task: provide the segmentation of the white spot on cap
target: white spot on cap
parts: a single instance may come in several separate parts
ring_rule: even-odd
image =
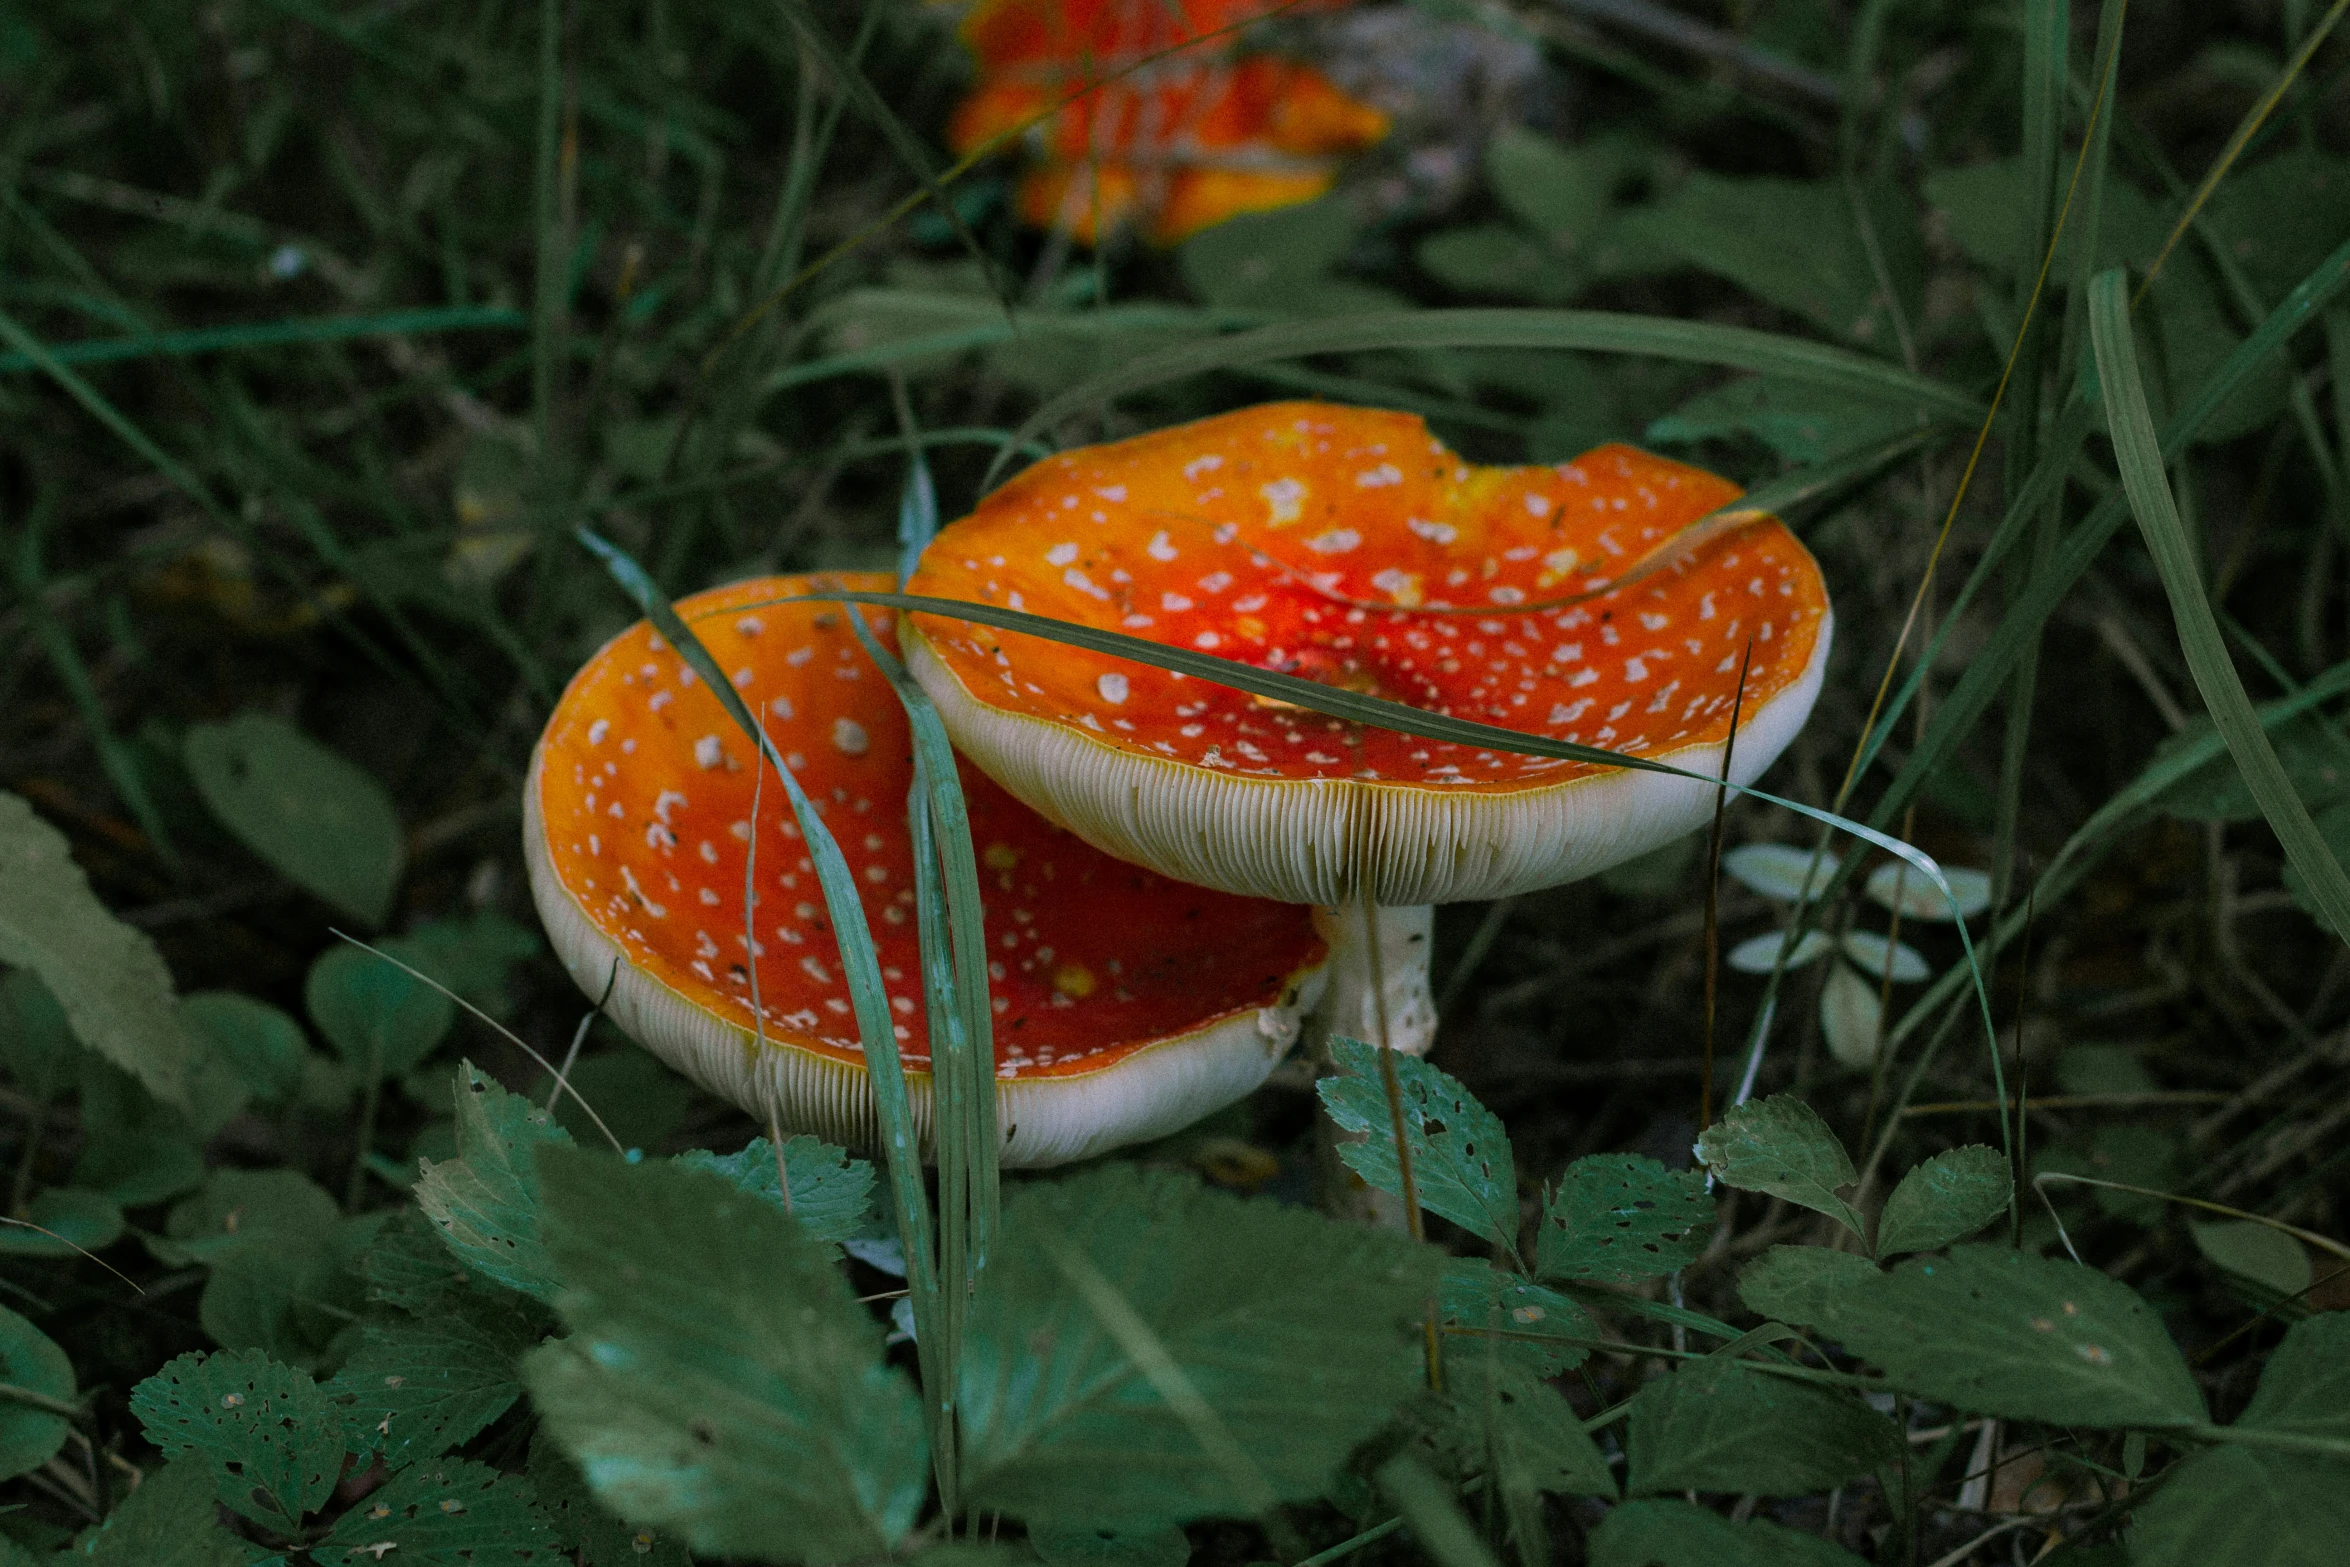
[[[1175,560],[1179,552],[1170,544],[1168,532],[1162,530],[1153,536],[1146,547],[1146,554],[1152,559],[1163,563]]]
[[[1407,519],[1406,527],[1411,533],[1441,546],[1453,543],[1458,537],[1457,529],[1447,524],[1417,518]]]
[[[770,702],[770,710],[776,717],[787,720],[793,718],[795,714],[794,705],[788,697],[779,697]]]
[[[1403,476],[1399,468],[1390,463],[1383,463],[1374,468],[1360,472],[1356,475],[1356,485],[1361,488],[1373,488],[1401,484]]]
[[[1098,692],[1104,701],[1114,704],[1121,704],[1127,700],[1130,689],[1129,679],[1124,673],[1108,672],[1099,676],[1096,683]]]
[[[1329,530],[1307,541],[1307,548],[1320,553],[1331,554],[1347,552],[1356,548],[1361,542],[1361,535],[1354,529],[1338,528]]]
[[[1193,608],[1193,601],[1180,594],[1169,592],[1162,594],[1161,605],[1162,609],[1168,612],[1181,612]]]
[[[1054,546],[1047,551],[1045,558],[1049,564],[1056,566],[1067,566],[1076,561],[1079,555],[1078,546],[1072,542],[1064,542]]]
[[[735,672],[731,678],[734,685],[739,689],[747,689],[754,680],[754,671],[747,666]]]
[[[831,731],[831,742],[835,749],[849,756],[862,756],[869,750],[870,740],[866,729],[853,719],[842,717],[835,719]]]
[[[586,732],[590,745],[601,745],[611,728],[608,720],[600,718],[593,721]]]
[[[1260,488],[1260,493],[1270,507],[1269,522],[1271,526],[1281,526],[1295,521],[1302,515],[1303,505],[1307,492],[1306,485],[1294,478],[1281,478],[1268,483]]]
[[[1553,509],[1553,503],[1548,496],[1529,491],[1524,497],[1524,505],[1531,515],[1538,518],[1547,517]]]
[[[1094,491],[1095,495],[1105,501],[1115,504],[1127,500],[1126,486],[1114,484],[1097,487]]]
[[[737,634],[747,637],[756,636],[763,630],[763,623],[757,616],[747,615],[736,620],[734,627]]]
[[[722,745],[716,735],[706,735],[695,742],[693,754],[697,765],[704,770],[712,770],[722,765],[725,759]]]
[[[1183,466],[1182,473],[1186,479],[1195,481],[1203,475],[1223,467],[1224,459],[1221,455],[1210,454],[1195,458]]]

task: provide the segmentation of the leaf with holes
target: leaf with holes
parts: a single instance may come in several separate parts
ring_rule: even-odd
[[[527,1470],[539,1503],[558,1539],[582,1552],[582,1567],[691,1567],[691,1556],[674,1532],[625,1523],[597,1500],[579,1470],[542,1428],[530,1447]]]
[[[968,1501],[1027,1520],[1139,1529],[1211,1515],[1249,1514],[1266,1494],[1284,1501],[1317,1497],[1347,1453],[1384,1426],[1426,1375],[1418,1323],[1436,1289],[1442,1254],[1395,1234],[1335,1223],[1294,1208],[1217,1193],[1174,1174],[1114,1164],[1072,1178],[1016,1187],[966,1321],[960,1404]],[[1204,1442],[1229,1441],[1220,1459]]]
[[[470,1271],[485,1279],[543,1300],[552,1300],[557,1285],[540,1235],[539,1186],[533,1155],[542,1146],[570,1146],[571,1138],[546,1112],[502,1088],[468,1061],[461,1066],[454,1085],[459,1159],[437,1163],[427,1160],[416,1188],[417,1203],[441,1233],[444,1243]]]
[[[821,1241],[835,1244],[859,1233],[867,1217],[875,1175],[874,1166],[812,1136],[798,1135],[784,1141],[780,1175],[773,1147],[765,1137],[755,1138],[737,1154],[722,1156],[698,1149],[676,1156],[676,1164],[716,1172],[747,1193],[762,1198],[789,1212],[808,1234]]]
[[[1997,1217],[2006,1207],[2014,1190],[2007,1159],[1996,1150],[1983,1145],[1970,1145],[1942,1152],[1912,1168],[1891,1193],[1880,1216],[1876,1251],[1879,1257],[1939,1249],[1977,1231]]]
[[[1883,1370],[1890,1386],[1969,1412],[2079,1426],[2156,1428],[2200,1424],[2208,1417],[2195,1379],[2155,1313],[2128,1287],[2081,1265],[1985,1246],[1969,1246],[1944,1256],[1914,1259],[1885,1274],[1854,1258],[1823,1275],[1803,1255],[1820,1249],[1779,1247],[1748,1269],[1740,1287],[1750,1307],[1811,1326]]]
[[[361,1346],[329,1386],[330,1392],[346,1402],[354,1443],[379,1452],[388,1468],[397,1469],[464,1444],[504,1413],[521,1394],[519,1358],[540,1336],[532,1314],[517,1313],[506,1303],[477,1296],[452,1303],[427,1317],[368,1321]]]
[[[278,1363],[255,1351],[181,1355],[133,1389],[130,1404],[149,1438],[170,1459],[191,1455],[211,1468],[218,1499],[233,1510],[278,1534],[295,1533],[303,1516],[325,1503],[339,1478],[346,1449],[342,1412],[308,1374]]]
[[[877,1556],[895,1549],[913,1524],[926,1492],[928,1453],[916,1394],[904,1374],[885,1363],[882,1332],[820,1246],[768,1202],[711,1173],[656,1160],[634,1165],[564,1147],[539,1153],[548,1256],[561,1283],[556,1306],[574,1335],[530,1353],[524,1378],[552,1436],[580,1467],[598,1496],[620,1517],[679,1535],[696,1552],[827,1563]]]
[[[1440,1287],[1439,1308],[1451,1344],[1447,1355],[1455,1359],[1493,1360],[1539,1377],[1557,1376],[1583,1363],[1590,1351],[1588,1341],[1597,1338],[1598,1328],[1582,1306],[1558,1292],[1521,1279],[1480,1259],[1456,1258],[1447,1263]]]
[[[1791,1095],[1781,1094],[1735,1107],[1698,1140],[1698,1155],[1724,1184],[1741,1189],[1759,1191],[1832,1216],[1858,1234],[1863,1229],[1857,1211],[1834,1193],[1857,1178],[1849,1156],[1828,1126],[1805,1102]]]
[[[1690,1489],[1787,1497],[1840,1486],[1899,1458],[1899,1436],[1893,1425],[1853,1393],[1789,1378],[1744,1361],[1708,1356],[1643,1384],[1633,1399],[1627,1432],[1628,1488],[1636,1494]]]
[[[1395,1052],[1393,1058],[1418,1202],[1424,1207],[1514,1252],[1518,1225],[1517,1188],[1513,1153],[1500,1121],[1454,1078],[1415,1058]],[[1343,1143],[1339,1151],[1347,1164],[1372,1187],[1400,1195],[1402,1183],[1379,1047],[1338,1036],[1330,1044],[1340,1072],[1321,1081],[1317,1089],[1335,1125],[1362,1140]]]
[[[1568,1167],[1545,1209],[1537,1243],[1537,1271],[1540,1277],[1603,1283],[1629,1282],[1664,1275],[1695,1260],[1705,1249],[1716,1210],[1701,1171],[1672,1171],[1643,1155],[1604,1154],[1581,1158]]]
[[[505,1474],[463,1459],[443,1459],[402,1471],[341,1516],[312,1553],[320,1561],[392,1561],[407,1567],[477,1567],[486,1563],[543,1563],[551,1567],[563,1561],[559,1544],[525,1477]]]

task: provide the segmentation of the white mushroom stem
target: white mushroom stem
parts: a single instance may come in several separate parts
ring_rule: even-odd
[[[1356,904],[1317,908],[1317,921],[1330,948],[1324,994],[1307,1019],[1307,1045],[1317,1070],[1327,1073],[1334,1066],[1330,1041],[1339,1035],[1382,1045],[1415,1057],[1424,1056],[1434,1043],[1438,1021],[1429,975],[1434,906]],[[1409,1228],[1401,1196],[1371,1189],[1346,1166],[1338,1150],[1346,1143],[1393,1135],[1384,1125],[1363,1134],[1342,1133],[1326,1114],[1318,1116],[1315,1156],[1320,1207],[1332,1217],[1400,1231]]]

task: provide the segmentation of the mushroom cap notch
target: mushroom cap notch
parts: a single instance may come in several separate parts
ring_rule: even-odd
[[[575,675],[538,745],[525,795],[527,857],[539,912],[568,970],[630,1036],[712,1091],[783,1125],[866,1147],[876,1139],[865,1059],[824,898],[782,787],[760,776],[754,749],[674,649],[641,621],[609,643]],[[973,768],[960,770],[980,866],[1006,1164],[1053,1164],[1173,1130],[1256,1087],[1289,1045],[1326,953],[1309,910],[1182,885],[1106,856],[1028,810]],[[893,579],[874,573],[742,581],[677,605],[759,718],[850,860],[877,948],[918,1124],[927,1146],[931,1112],[929,1057],[906,804],[913,762],[904,712],[837,605],[769,602],[832,588],[887,592]],[[886,639],[891,616],[869,619]],[[755,900],[745,935],[746,884]]]
[[[1741,493],[1717,475],[1616,444],[1554,466],[1472,467],[1406,414],[1293,401],[1269,404],[1039,461],[933,540],[908,590],[988,603],[1129,634],[1459,717],[1716,774],[1738,704],[1733,782],[1758,777],[1798,731],[1819,689],[1832,628],[1819,568],[1783,523],[1765,515],[1673,554],[1675,536]],[[1200,885],[1294,901],[1417,904],[1502,896],[1579,878],[1654,847],[1706,820],[1715,790],[1698,779],[1432,741],[1337,719],[1108,655],[924,613],[905,636],[911,662],[963,751],[1023,800],[1111,853]]]

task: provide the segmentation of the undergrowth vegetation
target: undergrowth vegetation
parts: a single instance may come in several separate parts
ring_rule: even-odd
[[[950,164],[944,129],[969,77],[952,9],[922,4],[0,0],[0,1174],[0,1566],[699,1561],[1689,1567],[2333,1563],[2350,1537],[2350,738],[2350,53],[2316,0],[1553,0],[1293,7],[1255,25],[1389,118],[1330,194],[1152,246],[1023,226],[1015,148]],[[1350,1039],[1191,1130],[1063,1172],[998,1172],[985,1065],[944,1054],[936,1170],[916,1160],[883,997],[859,992],[884,1137],[859,1151],[753,1122],[619,1037],[545,951],[518,844],[529,750],[571,671],[643,613],[693,656],[669,599],[759,572],[888,568],[1032,457],[1281,396],[1402,408],[1477,462],[1555,462],[1621,438],[1728,473],[1780,510],[1823,564],[1838,628],[1824,695],[1760,797],[1725,798],[1718,865],[1701,834],[1569,888],[1440,913],[1438,1048],[1419,1062]],[[911,809],[939,835],[928,1002],[984,1040],[987,999],[953,768],[919,691],[901,681],[928,766]],[[1331,1141],[1412,1233],[1315,1212],[1313,1152]],[[856,906],[819,811],[790,790],[835,905]],[[1380,721],[1368,698],[1262,675],[1281,700]]]

